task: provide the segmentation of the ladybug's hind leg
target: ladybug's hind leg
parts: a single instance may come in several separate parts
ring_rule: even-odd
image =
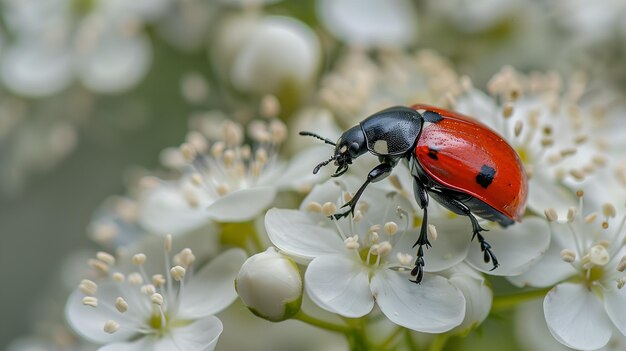
[[[455,198],[447,197],[445,203],[446,207],[454,206],[454,210],[458,210],[462,214],[466,216],[470,219],[472,226],[473,232],[472,241],[477,238],[481,247],[481,250],[484,254],[484,262],[487,263],[492,262],[493,266],[492,270],[496,269],[500,265],[495,255],[491,250],[491,246],[484,238],[480,233],[481,231],[489,231],[481,227],[476,218],[468,206],[461,201]]]

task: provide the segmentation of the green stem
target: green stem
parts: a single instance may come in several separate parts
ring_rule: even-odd
[[[363,319],[355,319],[347,321],[351,326],[351,332],[348,336],[348,340],[350,345],[350,351],[369,351],[370,347],[365,330],[366,326]]]
[[[307,314],[301,310],[292,318],[301,321],[310,325],[318,327],[327,330],[345,334],[347,335],[352,334],[352,329],[346,326],[337,324],[330,322],[322,320]]]
[[[544,288],[536,290],[525,291],[518,293],[509,295],[499,296],[494,297],[492,307],[492,312],[502,311],[507,310],[520,304],[520,303],[539,298],[545,296],[552,288]]]
[[[405,329],[401,327],[398,327],[375,349],[380,350],[387,349],[393,342]]]
[[[436,335],[432,343],[430,344],[429,351],[442,351],[449,338],[453,335],[445,333],[444,334],[440,334]]]
[[[411,335],[411,331],[407,329],[404,329],[405,333],[404,334],[404,339],[409,350],[412,351],[419,351],[419,349],[415,343]]]

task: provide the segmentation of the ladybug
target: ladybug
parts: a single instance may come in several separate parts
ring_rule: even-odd
[[[423,247],[432,247],[427,238],[428,208],[430,196],[453,213],[469,217],[472,227],[472,239],[477,238],[486,263],[493,262],[493,270],[500,265],[490,246],[480,233],[487,230],[480,226],[476,216],[495,222],[504,227],[520,221],[524,212],[528,190],[527,177],[518,154],[501,136],[477,120],[456,112],[424,104],[417,104],[410,107],[398,106],[387,108],[368,117],[355,126],[344,132],[336,142],[309,132],[300,132],[300,135],[315,137],[335,147],[334,155],[328,160],[321,162],[314,168],[313,173],[317,173],[320,168],[332,162],[338,167],[332,176],[337,177],[344,174],[354,159],[368,152],[378,157],[380,163],[369,172],[365,181],[350,200],[342,206],[347,211],[333,215],[335,220],[353,214],[358,200],[368,185],[386,178],[401,160],[408,166],[413,177],[414,195],[424,214],[419,237],[413,247],[418,246],[416,262],[411,272],[415,283],[421,282],[425,265]]]

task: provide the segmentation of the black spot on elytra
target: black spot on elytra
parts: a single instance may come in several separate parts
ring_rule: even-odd
[[[427,156],[431,158],[431,159],[438,160],[438,150],[431,147],[429,147],[428,150]]]
[[[484,188],[486,189],[492,182],[494,178],[495,174],[495,169],[487,165],[482,165],[481,169],[479,173],[476,177],[476,182]]]
[[[435,123],[436,123],[442,120],[443,118],[440,114],[432,111],[426,111],[423,113],[423,117],[426,122]]]

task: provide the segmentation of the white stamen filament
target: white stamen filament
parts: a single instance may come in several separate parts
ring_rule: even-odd
[[[98,306],[98,300],[96,297],[88,296],[84,296],[82,300],[83,305],[87,306],[94,307],[94,308]]]
[[[112,334],[116,332],[120,329],[120,325],[116,322],[112,320],[107,320],[109,321],[105,322],[103,329],[106,333]]]
[[[115,307],[119,313],[125,313],[128,309],[128,303],[121,297],[117,297],[115,303]]]
[[[128,281],[131,285],[138,286],[142,284],[143,284],[144,281],[142,276],[141,274],[137,272],[134,272],[128,275]]]
[[[98,252],[96,256],[98,260],[104,262],[110,266],[115,265],[115,257],[105,252]]]
[[[431,241],[436,241],[438,236],[438,234],[435,225],[431,224],[428,224],[427,228],[427,232],[429,237]]]
[[[576,258],[576,254],[573,250],[567,249],[563,249],[560,254],[562,260],[568,263],[570,263],[574,262]]]
[[[79,290],[84,294],[88,296],[94,296],[97,292],[97,284],[94,282],[90,280],[86,279],[83,279],[79,285]]]
[[[330,202],[327,202],[322,205],[322,213],[327,217],[329,217],[333,215],[337,212],[337,207],[334,203]]]
[[[115,272],[117,273],[113,273],[111,277],[113,281],[117,282],[118,283],[123,283],[125,280],[125,275],[119,272]]]
[[[396,222],[391,221],[386,223],[385,222],[384,229],[385,234],[389,235],[391,236],[396,234],[398,230],[398,226]]]
[[[323,212],[322,211],[322,205],[316,202],[311,202],[306,206],[306,210],[310,212],[319,213]]]
[[[170,269],[170,273],[171,275],[176,281],[181,282],[184,278],[186,271],[183,267],[178,265]]]
[[[554,222],[558,220],[558,215],[555,209],[553,208],[548,208],[544,210],[544,213],[546,217],[549,222]]]

